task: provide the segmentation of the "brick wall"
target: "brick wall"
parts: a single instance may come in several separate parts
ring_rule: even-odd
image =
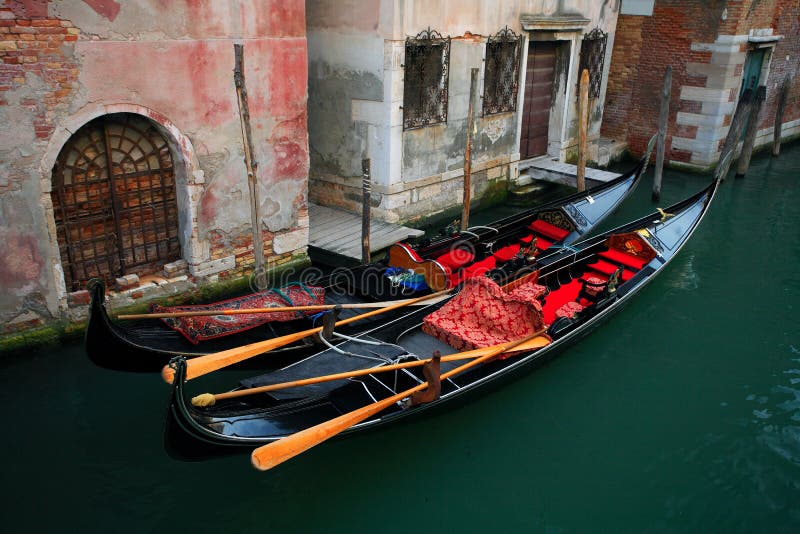
[[[15,90],[26,83],[26,73],[35,74],[47,85],[42,99],[23,98],[19,103],[33,114],[36,138],[47,139],[53,131],[52,109],[61,106],[66,106],[70,100],[78,74],[77,65],[72,58],[65,56],[62,47],[66,43],[76,41],[80,32],[71,22],[52,18],[31,19],[27,18],[18,18],[10,8],[0,8],[0,105],[8,105],[7,92]]]
[[[797,72],[800,32],[798,17],[800,7],[796,0],[724,1],[657,0],[651,17],[624,15],[619,16],[602,130],[603,136],[627,141],[633,154],[642,154],[648,140],[657,130],[661,91],[666,65],[672,65],[673,71],[667,144],[667,161],[687,163],[699,167],[707,167],[716,161],[721,142],[726,134],[734,108],[748,46],[747,35],[750,29],[773,29],[773,33],[785,35],[776,48],[768,83],[768,99],[761,120],[762,128],[770,126],[774,116],[775,99],[779,84],[786,75]],[[784,122],[798,119],[798,82],[796,78]]]

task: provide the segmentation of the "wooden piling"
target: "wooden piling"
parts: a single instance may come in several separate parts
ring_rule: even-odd
[[[579,132],[578,155],[576,183],[578,192],[585,191],[586,187],[585,182],[586,155],[588,130],[589,102],[589,76],[588,69],[584,69],[581,75],[579,93]]]
[[[370,159],[362,159],[362,263],[366,264],[370,262],[371,255],[370,250],[370,212],[371,208],[370,204],[371,200],[371,164]]]
[[[477,97],[479,68],[471,68],[471,75],[469,99],[468,108],[466,142],[464,165],[463,198],[463,202],[461,222],[461,230],[467,230],[469,227],[469,220],[471,196],[471,145],[472,133],[474,122],[474,103]]]
[[[745,134],[742,151],[739,158],[736,176],[743,177],[748,170],[758,129],[758,119],[762,105],[766,97],[766,87],[762,85],[758,87],[749,114],[749,120]]]
[[[780,151],[783,116],[786,102],[787,101],[791,85],[791,78],[787,75],[783,83],[778,97],[774,127],[772,154],[775,157],[779,156]]]
[[[257,168],[258,164],[254,156],[254,148],[252,138],[248,103],[245,82],[243,52],[243,44],[234,44],[235,60],[234,79],[237,95],[237,101],[243,138],[244,157],[246,168],[250,197],[251,220],[255,265],[255,279],[258,289],[266,289],[266,272],[264,266],[264,258],[263,237],[261,231],[260,205],[257,176]]]
[[[744,92],[739,100],[725,141],[715,171],[714,176],[719,179],[724,180],[733,159],[733,153],[735,150],[746,120],[749,115],[753,97],[753,91],[748,88]]]
[[[660,110],[657,143],[657,152],[654,181],[652,195],[652,200],[656,202],[660,200],[662,177],[665,154],[666,135],[668,122],[672,77],[672,66],[668,65],[665,73],[661,95]]]

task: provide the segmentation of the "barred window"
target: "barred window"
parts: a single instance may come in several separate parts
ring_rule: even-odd
[[[449,69],[450,38],[443,38],[439,33],[428,28],[413,38],[407,38],[405,46],[405,64],[403,108],[403,129],[411,129],[447,121]]]
[[[484,115],[515,111],[517,102],[519,75],[520,57],[522,46],[522,38],[507,27],[487,40],[484,82],[483,111]]]
[[[580,82],[580,77],[584,69],[588,69],[590,82],[589,91],[590,98],[598,98],[600,94],[607,40],[608,35],[597,27],[583,37],[580,54],[580,64],[578,79],[578,85]]]

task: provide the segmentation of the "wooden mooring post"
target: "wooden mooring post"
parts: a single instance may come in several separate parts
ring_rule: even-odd
[[[370,250],[370,239],[371,181],[371,164],[370,159],[362,159],[362,263],[366,264],[370,262],[371,255]]]
[[[753,97],[753,91],[748,88],[744,92],[739,100],[725,141],[714,174],[715,178],[723,180],[727,174],[736,147],[746,120],[749,115]]]
[[[243,44],[234,44],[235,60],[234,76],[243,140],[244,157],[248,179],[250,198],[252,232],[255,266],[255,279],[257,287],[261,290],[266,288],[266,272],[264,268],[264,258],[263,237],[261,231],[260,205],[257,176],[257,170],[258,164],[254,156],[254,148],[252,138],[248,103],[245,82],[243,52]]]
[[[761,108],[766,98],[766,87],[762,85],[758,87],[757,91],[750,110],[749,119],[746,130],[742,150],[738,162],[736,177],[743,177],[748,170],[758,129],[758,119]]]
[[[584,69],[581,75],[579,90],[579,129],[578,156],[576,180],[577,190],[580,192],[585,191],[586,187],[585,181],[586,155],[587,146],[589,106],[589,76],[588,69]]]
[[[652,195],[652,200],[656,202],[660,201],[663,168],[665,155],[665,149],[666,141],[672,78],[672,68],[669,64],[666,69],[661,95],[661,99],[657,143],[657,150],[655,171]]]
[[[783,83],[778,97],[774,127],[772,154],[775,157],[779,156],[780,152],[782,123],[785,106],[789,93],[792,79],[787,75]]]
[[[463,202],[461,222],[461,230],[467,230],[469,227],[469,222],[471,195],[471,145],[472,133],[474,122],[474,103],[477,97],[479,68],[471,68],[471,75],[467,122],[466,143],[464,165],[463,196]]]

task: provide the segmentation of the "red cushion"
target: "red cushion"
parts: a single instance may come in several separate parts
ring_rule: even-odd
[[[472,264],[466,267],[462,271],[462,280],[483,275],[490,270],[496,268],[496,259],[491,256],[483,260]]]
[[[638,271],[647,263],[647,261],[627,253],[625,253],[615,249],[609,249],[608,251],[600,252],[599,255],[600,256],[624,265]]]
[[[564,304],[555,311],[555,317],[563,317],[574,318],[576,314],[584,309],[584,306],[575,301],[571,301]]]
[[[474,254],[465,249],[457,248],[446,253],[436,258],[436,261],[452,270],[456,270],[467,264],[472,262],[475,258]]]
[[[534,236],[533,234],[529,234],[531,235],[524,236],[519,239],[520,242],[526,244],[528,244],[533,240]]]
[[[519,244],[513,244],[502,248],[495,252],[492,256],[499,262],[504,262],[508,261],[514,257],[519,252],[521,248]]]
[[[570,231],[556,226],[543,220],[537,220],[529,225],[530,229],[555,241],[558,241],[563,239],[569,235]]]

